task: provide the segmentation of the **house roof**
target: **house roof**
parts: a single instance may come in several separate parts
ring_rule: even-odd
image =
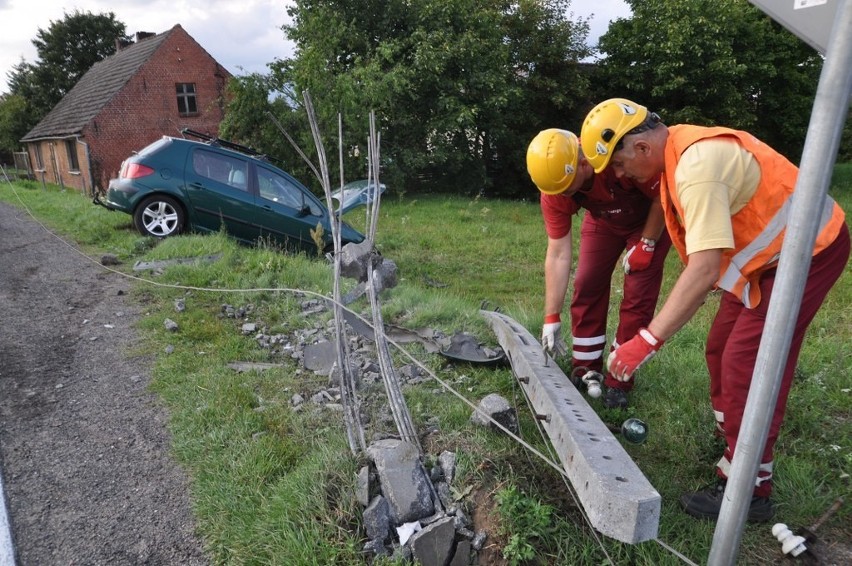
[[[96,116],[105,105],[118,93],[175,29],[180,28],[179,24],[167,31],[139,41],[121,49],[114,54],[94,64],[75,85],[59,102],[21,141],[34,141],[41,138],[51,138],[68,136],[80,133],[85,125]]]

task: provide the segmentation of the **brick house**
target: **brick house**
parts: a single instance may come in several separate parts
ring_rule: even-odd
[[[92,194],[99,189],[105,189],[110,179],[117,176],[122,161],[134,152],[165,135],[176,135],[184,127],[216,136],[224,113],[224,96],[226,83],[231,74],[215,60],[178,24],[168,31],[158,34],[140,32],[136,34],[136,42],[118,44],[115,54],[95,64],[60,101],[21,141],[25,145],[37,178]]]

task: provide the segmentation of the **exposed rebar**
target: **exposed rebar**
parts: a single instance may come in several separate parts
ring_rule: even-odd
[[[414,425],[399,384],[399,380],[392,363],[387,338],[384,332],[384,325],[373,276],[372,257],[367,263],[367,292],[371,306],[375,341],[379,364],[393,418],[401,439],[415,445],[421,454],[422,449]],[[374,186],[374,198],[372,199],[370,219],[368,223],[368,231],[371,244],[373,244],[377,225],[380,204],[379,175],[379,140],[375,126],[375,113],[370,111],[370,132],[368,140],[368,172],[367,187]]]
[[[335,214],[331,193],[328,164],[317,120],[309,93],[305,90],[304,95],[306,111],[318,154],[320,179],[325,194],[331,228],[334,251],[333,272],[333,288],[335,332],[336,339],[337,365],[339,373],[341,397],[348,440],[351,451],[355,455],[366,449],[366,444],[363,427],[360,421],[360,415],[351,368],[348,362],[348,351],[344,321],[341,308],[340,271],[341,242],[340,235],[340,218]]]

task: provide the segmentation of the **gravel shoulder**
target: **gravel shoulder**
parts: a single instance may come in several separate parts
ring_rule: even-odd
[[[167,428],[168,413],[147,388],[153,359],[132,355],[138,339],[134,326],[140,311],[127,297],[131,282],[104,269],[68,246],[16,208],[0,202],[0,346],[0,466],[16,558],[19,565],[53,564],[118,565],[200,565],[209,563],[194,527],[187,476],[171,457]]]

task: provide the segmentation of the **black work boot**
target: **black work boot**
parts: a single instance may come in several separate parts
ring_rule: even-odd
[[[720,479],[716,483],[696,492],[683,494],[680,499],[681,506],[687,514],[697,518],[717,520],[722,504],[726,481]],[[747,520],[753,522],[760,522],[767,521],[774,516],[774,505],[768,497],[752,497],[748,513]]]
[[[607,388],[604,396],[603,403],[605,407],[610,408],[626,409],[629,404],[627,394],[624,390],[616,388]]]

